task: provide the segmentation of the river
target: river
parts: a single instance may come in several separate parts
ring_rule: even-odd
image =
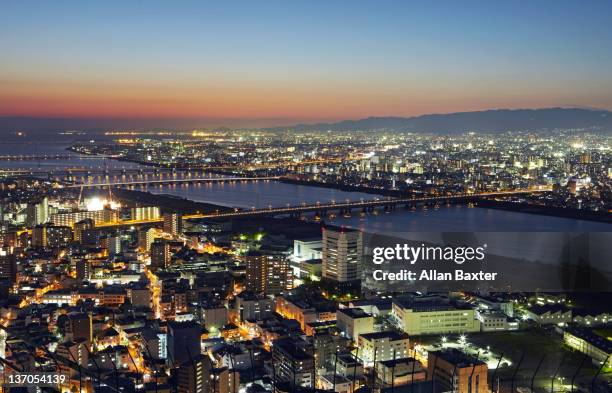
[[[339,216],[332,220],[334,223],[359,228],[369,232],[385,233],[416,232],[522,232],[583,232],[610,231],[610,225],[605,223],[484,208],[473,208],[463,205],[443,205],[438,208],[421,209],[414,211],[399,209],[392,213],[386,214],[380,211],[378,215],[369,214],[362,217],[356,210],[351,218]],[[154,193],[175,195],[190,199],[219,205],[242,208],[295,205],[334,201],[341,202],[347,200],[374,199],[376,195],[284,183],[277,181],[260,181],[258,182],[244,182],[151,186],[143,188]],[[120,169],[139,168],[137,164],[102,158],[83,157],[70,152],[71,157],[65,160],[5,161],[0,162],[0,166],[6,168],[39,169],[60,169],[66,167],[78,167],[95,169],[114,168]],[[0,143],[0,155],[13,154],[67,154],[65,142],[49,143],[23,142]]]

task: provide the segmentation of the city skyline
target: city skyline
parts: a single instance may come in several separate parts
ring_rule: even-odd
[[[0,46],[4,59],[1,69],[0,116],[100,119],[170,119],[182,124],[198,119],[203,125],[267,126],[361,118],[371,116],[408,116],[504,108],[534,108],[564,106],[586,106],[612,110],[612,78],[609,74],[612,56],[609,46],[612,30],[605,17],[612,6],[606,2],[589,3],[589,8],[577,2],[542,2],[526,5],[472,3],[466,7],[448,2],[438,6],[399,3],[317,4],[244,3],[225,6],[188,3],[179,8],[159,3],[86,5],[69,2],[39,5],[36,9],[17,3],[4,4]]]
[[[73,393],[484,393],[612,392],[612,72],[612,3],[604,1],[470,2],[342,1],[213,3],[200,1],[82,2],[67,0],[31,4],[9,0],[0,4],[0,393],[46,391]]]

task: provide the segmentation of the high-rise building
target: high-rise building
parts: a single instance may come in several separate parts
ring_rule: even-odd
[[[0,247],[14,247],[19,246],[19,239],[16,231],[0,231]]]
[[[0,249],[0,280],[6,281],[9,286],[15,285],[17,278],[17,270],[16,259],[15,255],[11,253],[9,249]]]
[[[178,393],[207,393],[210,375],[212,367],[211,361],[209,357],[204,355],[199,354],[188,362],[186,362],[179,367],[177,375],[177,389]]]
[[[143,331],[142,336],[148,351],[154,359],[167,359],[167,334],[157,329],[149,328]]]
[[[36,225],[32,230],[32,241],[31,243],[33,247],[63,247],[69,245],[73,238],[72,229],[67,226],[43,224],[45,225]]]
[[[46,226],[44,225],[37,225],[32,229],[31,240],[31,246],[34,247],[46,247],[48,243],[47,238]]]
[[[80,234],[80,239],[81,237],[80,243],[85,246],[92,247],[100,247],[100,239],[103,234],[103,229],[90,228],[92,229],[87,229],[83,230]]]
[[[182,233],[182,216],[177,213],[163,213],[163,231],[169,234],[176,236]]]
[[[360,287],[362,269],[361,267],[363,256],[363,236],[361,231],[342,227],[326,226],[323,229],[322,275],[323,279],[336,285],[339,289],[348,290]]]
[[[121,236],[117,235],[109,236],[108,238],[107,247],[109,255],[112,256],[117,255],[122,253],[122,240]]]
[[[83,236],[83,232],[87,230],[89,230],[95,228],[95,224],[93,220],[89,218],[80,221],[74,224],[74,240],[80,243],[82,243]]]
[[[85,340],[90,344],[93,340],[92,316],[87,313],[79,313],[77,314],[69,315],[67,330],[70,333],[72,340],[76,341],[81,340]]]
[[[134,207],[130,209],[130,219],[139,221],[144,220],[154,220],[160,218],[160,210],[158,206],[146,206],[142,207]]]
[[[239,373],[224,367],[216,367],[213,361],[209,356],[203,355],[199,355],[190,362],[184,363],[179,369],[177,375],[177,389],[178,393],[233,393],[238,391],[239,377]]]
[[[165,269],[170,265],[171,259],[172,254],[170,250],[170,243],[166,241],[162,240],[160,241],[156,241],[151,244],[150,251],[151,262],[150,267],[153,272],[159,269]]]
[[[178,366],[195,358],[201,354],[201,339],[202,327],[198,323],[191,321],[187,322],[170,322],[168,325],[168,355],[173,365]]]
[[[47,235],[47,247],[63,247],[67,246],[72,242],[73,238],[72,229],[68,226],[51,225],[46,227]]]
[[[210,378],[209,378],[211,382],[208,391],[210,393],[233,393],[237,392],[240,384],[240,375],[238,371],[230,369],[227,367],[216,367],[211,370],[211,374]]]
[[[85,219],[92,219],[96,225],[107,222],[114,222],[118,221],[119,215],[118,211],[107,208],[100,210],[88,211],[80,211],[51,214],[50,221],[57,225],[63,225],[71,227],[76,223]]]
[[[92,273],[91,261],[90,261],[86,259],[81,259],[76,262],[76,277],[77,281],[81,282],[85,281],[89,281]]]
[[[86,340],[81,339],[76,340],[71,340],[58,344],[56,351],[58,355],[66,359],[74,360],[80,367],[85,368],[88,366],[89,354],[87,350],[87,345],[89,345]],[[60,364],[60,374],[64,375],[68,378],[74,377],[78,375],[79,367],[71,367],[64,364]]]
[[[296,345],[296,341],[290,338],[286,338],[273,341],[272,348],[272,360],[275,366],[275,379],[281,382],[285,382],[294,387],[299,386],[312,388],[314,385],[314,376],[315,372],[314,365],[314,356],[307,352],[302,348]]]
[[[38,225],[45,224],[49,219],[49,211],[48,198],[44,196],[40,201],[33,203],[28,203],[26,210],[26,224],[31,227]]]
[[[150,251],[152,243],[154,242],[158,234],[158,229],[154,228],[150,228],[146,229],[138,230],[138,247],[142,250],[146,251]]]
[[[279,254],[272,255],[256,251],[251,251],[246,256],[246,289],[254,292],[268,294],[278,294],[283,292],[288,289],[291,289],[291,276],[289,264],[285,255]]]

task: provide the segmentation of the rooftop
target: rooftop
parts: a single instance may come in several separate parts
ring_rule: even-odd
[[[565,329],[567,333],[584,340],[595,347],[608,354],[612,354],[612,341],[611,341],[605,337],[601,336],[590,329],[574,326],[572,326]]]
[[[313,357],[297,345],[294,339],[288,338],[284,338],[273,341],[272,345],[273,349],[280,349],[280,350],[296,360],[308,360]]]
[[[343,309],[338,309],[337,312],[344,314],[354,319],[371,317],[371,315],[367,313],[360,308],[345,308]]]
[[[453,310],[458,308],[450,304],[444,299],[437,297],[430,297],[419,299],[421,298],[409,296],[411,297],[398,297],[393,299],[393,303],[404,309],[410,309],[417,312],[440,311]]]
[[[486,365],[485,362],[473,356],[467,354],[455,348],[447,348],[437,351],[430,352],[430,354],[442,359],[460,368],[477,365]]]
[[[399,332],[392,330],[387,331],[377,332],[361,334],[360,337],[369,340],[378,340],[387,338],[391,341],[404,340],[409,338],[408,334]]]

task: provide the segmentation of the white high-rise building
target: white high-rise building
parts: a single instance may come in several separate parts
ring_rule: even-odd
[[[342,227],[324,226],[323,231],[322,270],[322,278],[335,283],[340,287],[347,289],[359,286],[361,280],[363,252],[363,235],[361,231]]]
[[[49,221],[49,209],[48,198],[44,197],[43,199],[36,203],[28,203],[26,210],[26,220],[28,226],[34,226],[43,224]]]

